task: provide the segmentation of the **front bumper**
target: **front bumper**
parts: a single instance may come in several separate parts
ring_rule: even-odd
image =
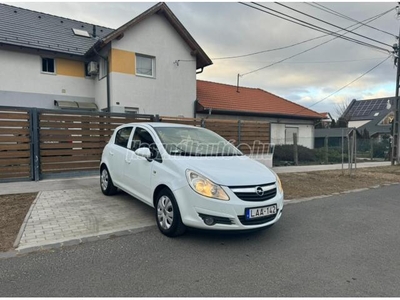
[[[263,228],[271,225],[278,221],[282,214],[284,197],[282,193],[277,192],[276,196],[269,200],[258,202],[240,200],[228,187],[222,187],[228,195],[230,199],[229,201],[218,200],[205,197],[200,195],[195,192],[188,186],[175,190],[174,194],[180,210],[182,221],[186,226],[203,229],[214,230],[241,230]],[[267,206],[277,204],[277,213],[266,217],[249,220],[245,219],[245,208],[254,208]],[[212,225],[206,225],[204,220],[208,216],[214,217],[216,223]]]

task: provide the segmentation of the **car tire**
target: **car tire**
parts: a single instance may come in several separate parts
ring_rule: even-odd
[[[181,218],[180,211],[175,198],[171,191],[168,189],[163,189],[157,194],[155,206],[156,210],[155,214],[157,225],[160,231],[165,235],[169,237],[174,237],[179,236],[185,233],[186,227],[183,223]]]
[[[114,185],[110,174],[106,166],[105,166],[101,168],[100,175],[100,186],[103,194],[109,196],[116,194],[117,190],[118,190]]]

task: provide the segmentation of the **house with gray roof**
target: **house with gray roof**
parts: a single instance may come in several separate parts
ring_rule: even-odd
[[[365,100],[359,100],[353,99],[342,116],[348,123],[348,127],[355,128],[361,133],[362,133],[366,130],[371,138],[375,138],[380,141],[383,137],[391,135],[392,122],[394,117],[395,101],[396,97],[387,97],[385,98],[381,98]]]
[[[127,112],[192,117],[196,98],[196,74],[213,63],[207,55],[165,3],[158,3],[132,20],[116,29],[96,25],[4,4],[0,4],[0,105],[63,109],[95,109],[116,112]]]

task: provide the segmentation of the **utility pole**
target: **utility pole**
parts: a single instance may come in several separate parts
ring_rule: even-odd
[[[394,54],[395,60],[395,65],[397,66],[396,81],[396,93],[394,107],[393,133],[392,140],[392,148],[391,165],[400,164],[399,157],[399,112],[400,108],[399,95],[400,65],[399,59],[400,55],[400,49],[399,45],[400,39],[399,40],[400,34],[400,29],[399,31],[399,37],[397,37],[397,43],[393,45]],[[399,5],[398,7],[397,15],[400,16]]]

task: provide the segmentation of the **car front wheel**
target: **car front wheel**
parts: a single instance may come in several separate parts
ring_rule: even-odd
[[[165,235],[169,237],[175,237],[183,234],[187,230],[181,219],[180,211],[174,196],[171,191],[167,189],[163,189],[157,196],[156,207],[156,220],[159,230]]]

